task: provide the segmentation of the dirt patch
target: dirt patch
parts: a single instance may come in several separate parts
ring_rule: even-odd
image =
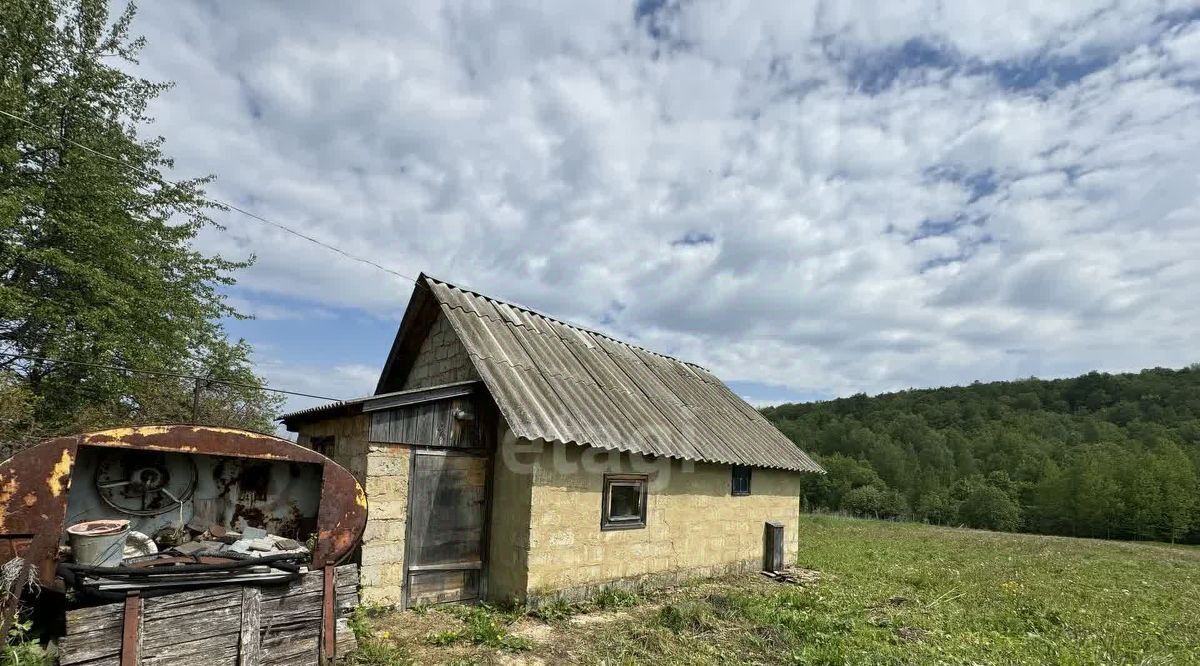
[[[628,615],[628,613],[620,612],[598,612],[594,613],[581,614],[571,617],[568,622],[572,625],[577,626],[589,626],[612,623],[620,618]]]
[[[495,657],[492,663],[498,666],[542,666],[547,663],[544,659],[531,655],[520,655],[500,654]]]
[[[510,634],[538,643],[547,643],[552,641],[554,637],[555,631],[554,627],[536,620],[526,619],[519,621],[510,628]]]

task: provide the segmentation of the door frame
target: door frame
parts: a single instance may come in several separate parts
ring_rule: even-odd
[[[479,574],[476,599],[439,602],[430,605],[440,605],[450,603],[477,603],[486,599],[489,562],[489,557],[492,499],[492,461],[488,450],[479,448],[465,449],[433,447],[410,446],[408,497],[406,499],[406,521],[402,579],[403,592],[401,606],[402,611],[411,608],[411,590],[410,579],[413,572],[414,540],[412,531],[413,519],[413,491],[416,484],[416,468],[417,456],[464,456],[483,459],[485,473],[484,496],[480,550],[481,557],[478,568]],[[442,570],[471,570],[477,567],[430,565],[427,571]]]

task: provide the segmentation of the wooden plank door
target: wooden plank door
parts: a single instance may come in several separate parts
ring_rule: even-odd
[[[409,521],[407,533],[406,607],[428,604],[475,600],[480,598],[485,575],[488,461],[486,456],[471,452],[443,450],[414,450],[410,483]]]

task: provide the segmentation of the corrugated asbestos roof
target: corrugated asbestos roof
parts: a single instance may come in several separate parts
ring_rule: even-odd
[[[390,392],[350,399],[346,399],[318,405],[279,416],[276,420],[285,422],[302,421],[310,421],[337,415],[350,408],[360,406],[363,412],[375,411],[401,405],[405,405],[442,399],[451,396],[470,393],[470,388],[479,384],[475,379],[427,387]]]
[[[369,399],[369,397],[363,397],[359,398],[346,399],[317,405],[296,411],[283,414],[276,418],[276,421],[289,421],[302,419],[306,420],[333,415],[344,408],[348,408],[362,403]]]
[[[699,461],[817,472],[825,471],[754,409],[704,368],[664,356],[423,275],[418,281],[429,288],[460,339],[514,434],[523,438],[576,443],[600,448]]]

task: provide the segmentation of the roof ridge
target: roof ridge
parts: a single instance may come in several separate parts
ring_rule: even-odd
[[[486,295],[473,289],[460,286],[451,282],[434,277],[423,272],[417,277],[418,283],[422,280],[432,281],[494,303],[500,303],[524,312],[559,324],[575,330],[600,337],[622,345],[682,364],[698,368],[710,373],[711,371],[699,364],[682,359],[631,343],[609,334],[563,320],[519,303]]]

